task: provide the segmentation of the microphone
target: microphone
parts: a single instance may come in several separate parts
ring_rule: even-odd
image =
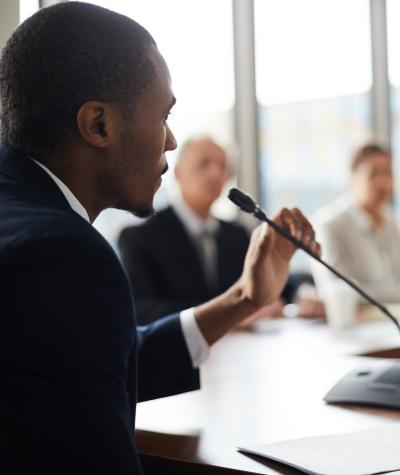
[[[229,199],[242,210],[253,215],[260,220],[266,222],[279,234],[284,237],[296,246],[301,249],[328,269],[351,287],[360,295],[371,304],[375,306],[393,322],[400,332],[400,326],[399,322],[389,311],[384,305],[374,299],[352,281],[327,263],[316,254],[308,248],[300,241],[292,236],[284,229],[266,216],[265,212],[257,205],[251,197],[237,188],[231,188],[228,194]]]

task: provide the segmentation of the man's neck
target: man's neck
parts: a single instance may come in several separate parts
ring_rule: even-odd
[[[210,206],[205,206],[199,203],[194,202],[186,197],[182,194],[182,199],[188,208],[197,216],[204,221],[207,220],[210,215]]]
[[[85,173],[84,159],[80,161],[79,172],[77,167],[74,166],[75,161],[67,157],[54,157],[54,159],[47,161],[45,165],[55,176],[65,184],[74,196],[85,209],[92,224],[102,210],[102,208],[96,205],[95,192],[93,182],[87,178],[90,174]]]
[[[199,206],[194,206],[191,204],[186,202],[187,206],[201,219],[205,221],[210,215],[209,210],[210,212],[210,209]]]

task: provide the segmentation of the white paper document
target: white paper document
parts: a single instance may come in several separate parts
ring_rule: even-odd
[[[279,442],[270,444],[245,447],[239,447],[238,450],[242,452],[262,456],[298,469],[308,474],[317,475],[370,475],[386,473],[400,473],[400,446],[400,423],[395,423],[357,432],[305,438]]]

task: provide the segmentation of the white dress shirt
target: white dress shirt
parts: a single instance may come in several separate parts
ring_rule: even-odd
[[[186,229],[191,237],[195,239],[200,236],[203,231],[207,231],[214,234],[219,230],[220,224],[218,220],[212,216],[208,216],[207,219],[202,219],[186,204],[181,196],[176,194],[170,198],[171,205],[178,216],[181,220]]]
[[[210,215],[205,219],[200,217],[184,202],[183,198],[177,195],[171,198],[171,205],[182,223],[193,243],[197,249],[205,274],[206,282],[211,292],[217,287],[217,272],[218,252],[216,240],[216,234],[220,227],[219,221]]]
[[[203,361],[209,356],[209,347],[197,324],[194,313],[194,307],[180,312],[180,320],[183,334],[192,362],[193,368],[198,368]],[[46,167],[42,164],[33,159],[32,160],[39,166],[51,177],[58,187],[73,210],[89,223],[90,223],[89,215],[84,207],[65,184]]]

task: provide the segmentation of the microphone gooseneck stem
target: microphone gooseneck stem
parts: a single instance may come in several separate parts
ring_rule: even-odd
[[[265,212],[257,205],[253,202],[253,207],[248,206],[251,199],[249,196],[237,189],[232,189],[229,194],[230,199],[243,210],[252,214],[258,219],[268,223],[276,232],[284,237],[291,242],[297,247],[301,249],[328,269],[339,278],[345,282],[366,300],[370,303],[378,308],[389,318],[390,318],[400,332],[400,326],[399,322],[389,311],[385,306],[370,296],[350,279],[345,276],[322,259],[316,254],[308,248],[300,241],[292,236],[284,229],[266,216]],[[241,199],[245,200],[246,206],[244,207]]]

